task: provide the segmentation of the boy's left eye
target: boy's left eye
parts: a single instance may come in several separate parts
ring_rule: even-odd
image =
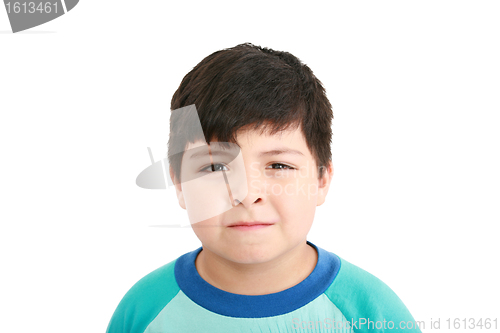
[[[271,169],[279,169],[277,170],[286,169],[294,169],[294,168],[285,164],[279,163],[274,163],[270,165],[271,167]]]

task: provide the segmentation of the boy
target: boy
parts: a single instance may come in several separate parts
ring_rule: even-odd
[[[374,276],[309,242],[306,238],[312,224],[316,207],[324,203],[333,173],[330,150],[332,110],[322,85],[309,68],[291,54],[246,44],[212,53],[186,75],[172,98],[170,131],[169,146],[170,175],[174,182],[179,203],[187,212],[193,229],[203,246],[184,255],[149,274],[134,285],[121,301],[108,326],[107,333],[200,332],[356,332],[397,330],[420,332],[408,310],[392,290]],[[188,106],[194,106],[202,131],[190,130]]]

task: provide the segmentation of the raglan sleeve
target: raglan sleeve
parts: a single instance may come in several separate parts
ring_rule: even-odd
[[[158,314],[175,296],[180,290],[176,282],[174,274],[175,261],[163,266],[147,275],[137,282],[125,295],[120,302],[115,310],[107,327],[106,333],[143,333]]]
[[[334,281],[325,293],[330,300],[337,306],[351,326],[353,331],[357,333],[377,332],[421,333],[420,327],[421,323],[415,320],[407,308],[402,301],[389,286],[373,275],[346,261],[341,258],[341,266],[339,272]]]

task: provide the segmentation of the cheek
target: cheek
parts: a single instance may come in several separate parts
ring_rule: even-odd
[[[220,224],[221,226],[221,222],[218,216],[212,218],[208,219],[192,224],[192,228],[197,237],[201,242],[203,244],[215,244],[219,241],[221,229]]]
[[[187,211],[190,222],[192,224],[207,220],[218,216],[228,210],[232,208],[228,192],[227,187],[222,176],[220,179],[211,177],[211,179],[206,179],[192,180],[182,184],[182,188]]]
[[[315,207],[315,203],[318,193],[318,189],[317,182],[310,178],[302,178],[298,177],[289,179],[279,184],[282,191],[281,196],[288,205],[293,205],[295,211],[299,211],[301,209],[310,209]]]
[[[209,242],[213,237],[213,236],[209,228],[206,223],[210,221],[208,220],[206,221],[199,222],[193,225],[192,228],[197,237],[200,241],[203,244]]]
[[[311,179],[296,178],[281,184],[283,187],[283,194],[273,196],[275,206],[280,212],[282,219],[294,227],[294,229],[301,233],[305,230],[309,230],[313,221],[316,208],[317,184]]]

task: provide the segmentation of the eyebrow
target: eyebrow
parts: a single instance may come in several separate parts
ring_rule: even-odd
[[[280,148],[271,150],[268,151],[264,151],[258,154],[259,157],[267,156],[271,156],[285,154],[301,155],[303,156],[305,155],[301,152],[297,150],[286,148]]]
[[[230,151],[216,150],[212,150],[210,155],[208,149],[205,150],[202,150],[198,152],[192,154],[189,158],[192,159],[209,156],[209,155],[216,156],[223,156],[234,157],[234,153],[228,152]]]
[[[271,156],[287,154],[304,156],[304,154],[298,150],[285,148],[272,149],[274,150],[264,151],[259,153],[258,157]],[[208,148],[207,150],[202,150],[193,154],[188,158],[192,159],[209,156]],[[214,156],[232,156],[235,154],[226,151],[220,150],[212,150],[211,155]]]

